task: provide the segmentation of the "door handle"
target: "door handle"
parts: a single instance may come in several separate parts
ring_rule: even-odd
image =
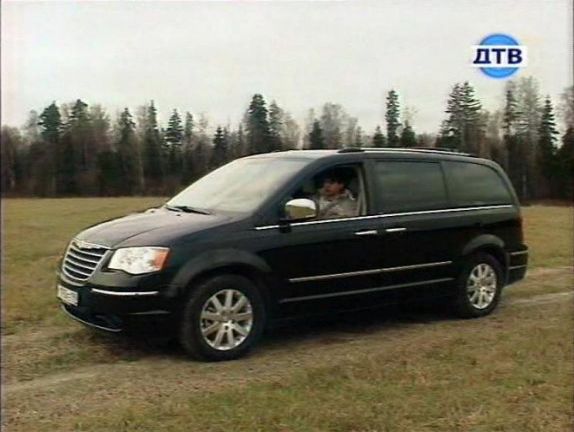
[[[369,236],[378,235],[378,231],[376,230],[362,230],[364,231],[359,231],[355,232],[355,235],[360,236]]]
[[[403,232],[407,230],[406,228],[402,227],[398,227],[394,228],[390,228],[386,229],[385,230],[386,233],[390,233]]]

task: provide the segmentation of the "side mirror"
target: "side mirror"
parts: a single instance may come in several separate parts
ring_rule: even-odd
[[[317,205],[313,200],[304,198],[299,199],[293,199],[288,201],[285,205],[285,209],[286,221],[298,221],[316,218],[318,214]]]

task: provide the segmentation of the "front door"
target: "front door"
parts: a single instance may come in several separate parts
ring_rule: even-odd
[[[342,298],[347,302],[355,301],[352,294],[380,286],[379,264],[380,260],[379,240],[376,228],[378,221],[364,217],[367,212],[363,164],[345,165],[345,168],[354,170],[355,176],[349,178],[345,187],[356,201],[357,209],[355,214],[344,217],[325,217],[314,220],[291,223],[283,229],[277,226],[263,231],[262,244],[269,243],[270,247],[262,251],[261,255],[281,278],[284,283],[277,295],[279,302],[285,305],[298,307],[304,304],[317,304],[320,300]],[[307,184],[296,187],[287,199],[294,197],[298,198],[313,195],[311,190],[326,170],[322,170],[311,178],[311,186]]]

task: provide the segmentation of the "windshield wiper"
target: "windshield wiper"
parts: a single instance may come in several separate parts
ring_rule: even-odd
[[[182,205],[178,206],[165,205],[165,206],[168,210],[177,211],[182,211],[188,213],[195,213],[207,215],[211,215],[212,213],[206,210],[194,207]]]

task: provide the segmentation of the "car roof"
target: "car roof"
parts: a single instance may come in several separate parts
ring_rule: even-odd
[[[431,159],[442,160],[463,160],[469,162],[476,162],[487,163],[492,162],[473,155],[456,151],[450,149],[434,148],[345,148],[341,149],[309,150],[296,150],[280,151],[249,156],[249,158],[284,158],[289,159],[293,158],[318,159],[338,159],[342,160],[351,159],[357,160],[357,156],[367,158],[376,158],[382,155],[393,158],[423,159],[427,160]]]

